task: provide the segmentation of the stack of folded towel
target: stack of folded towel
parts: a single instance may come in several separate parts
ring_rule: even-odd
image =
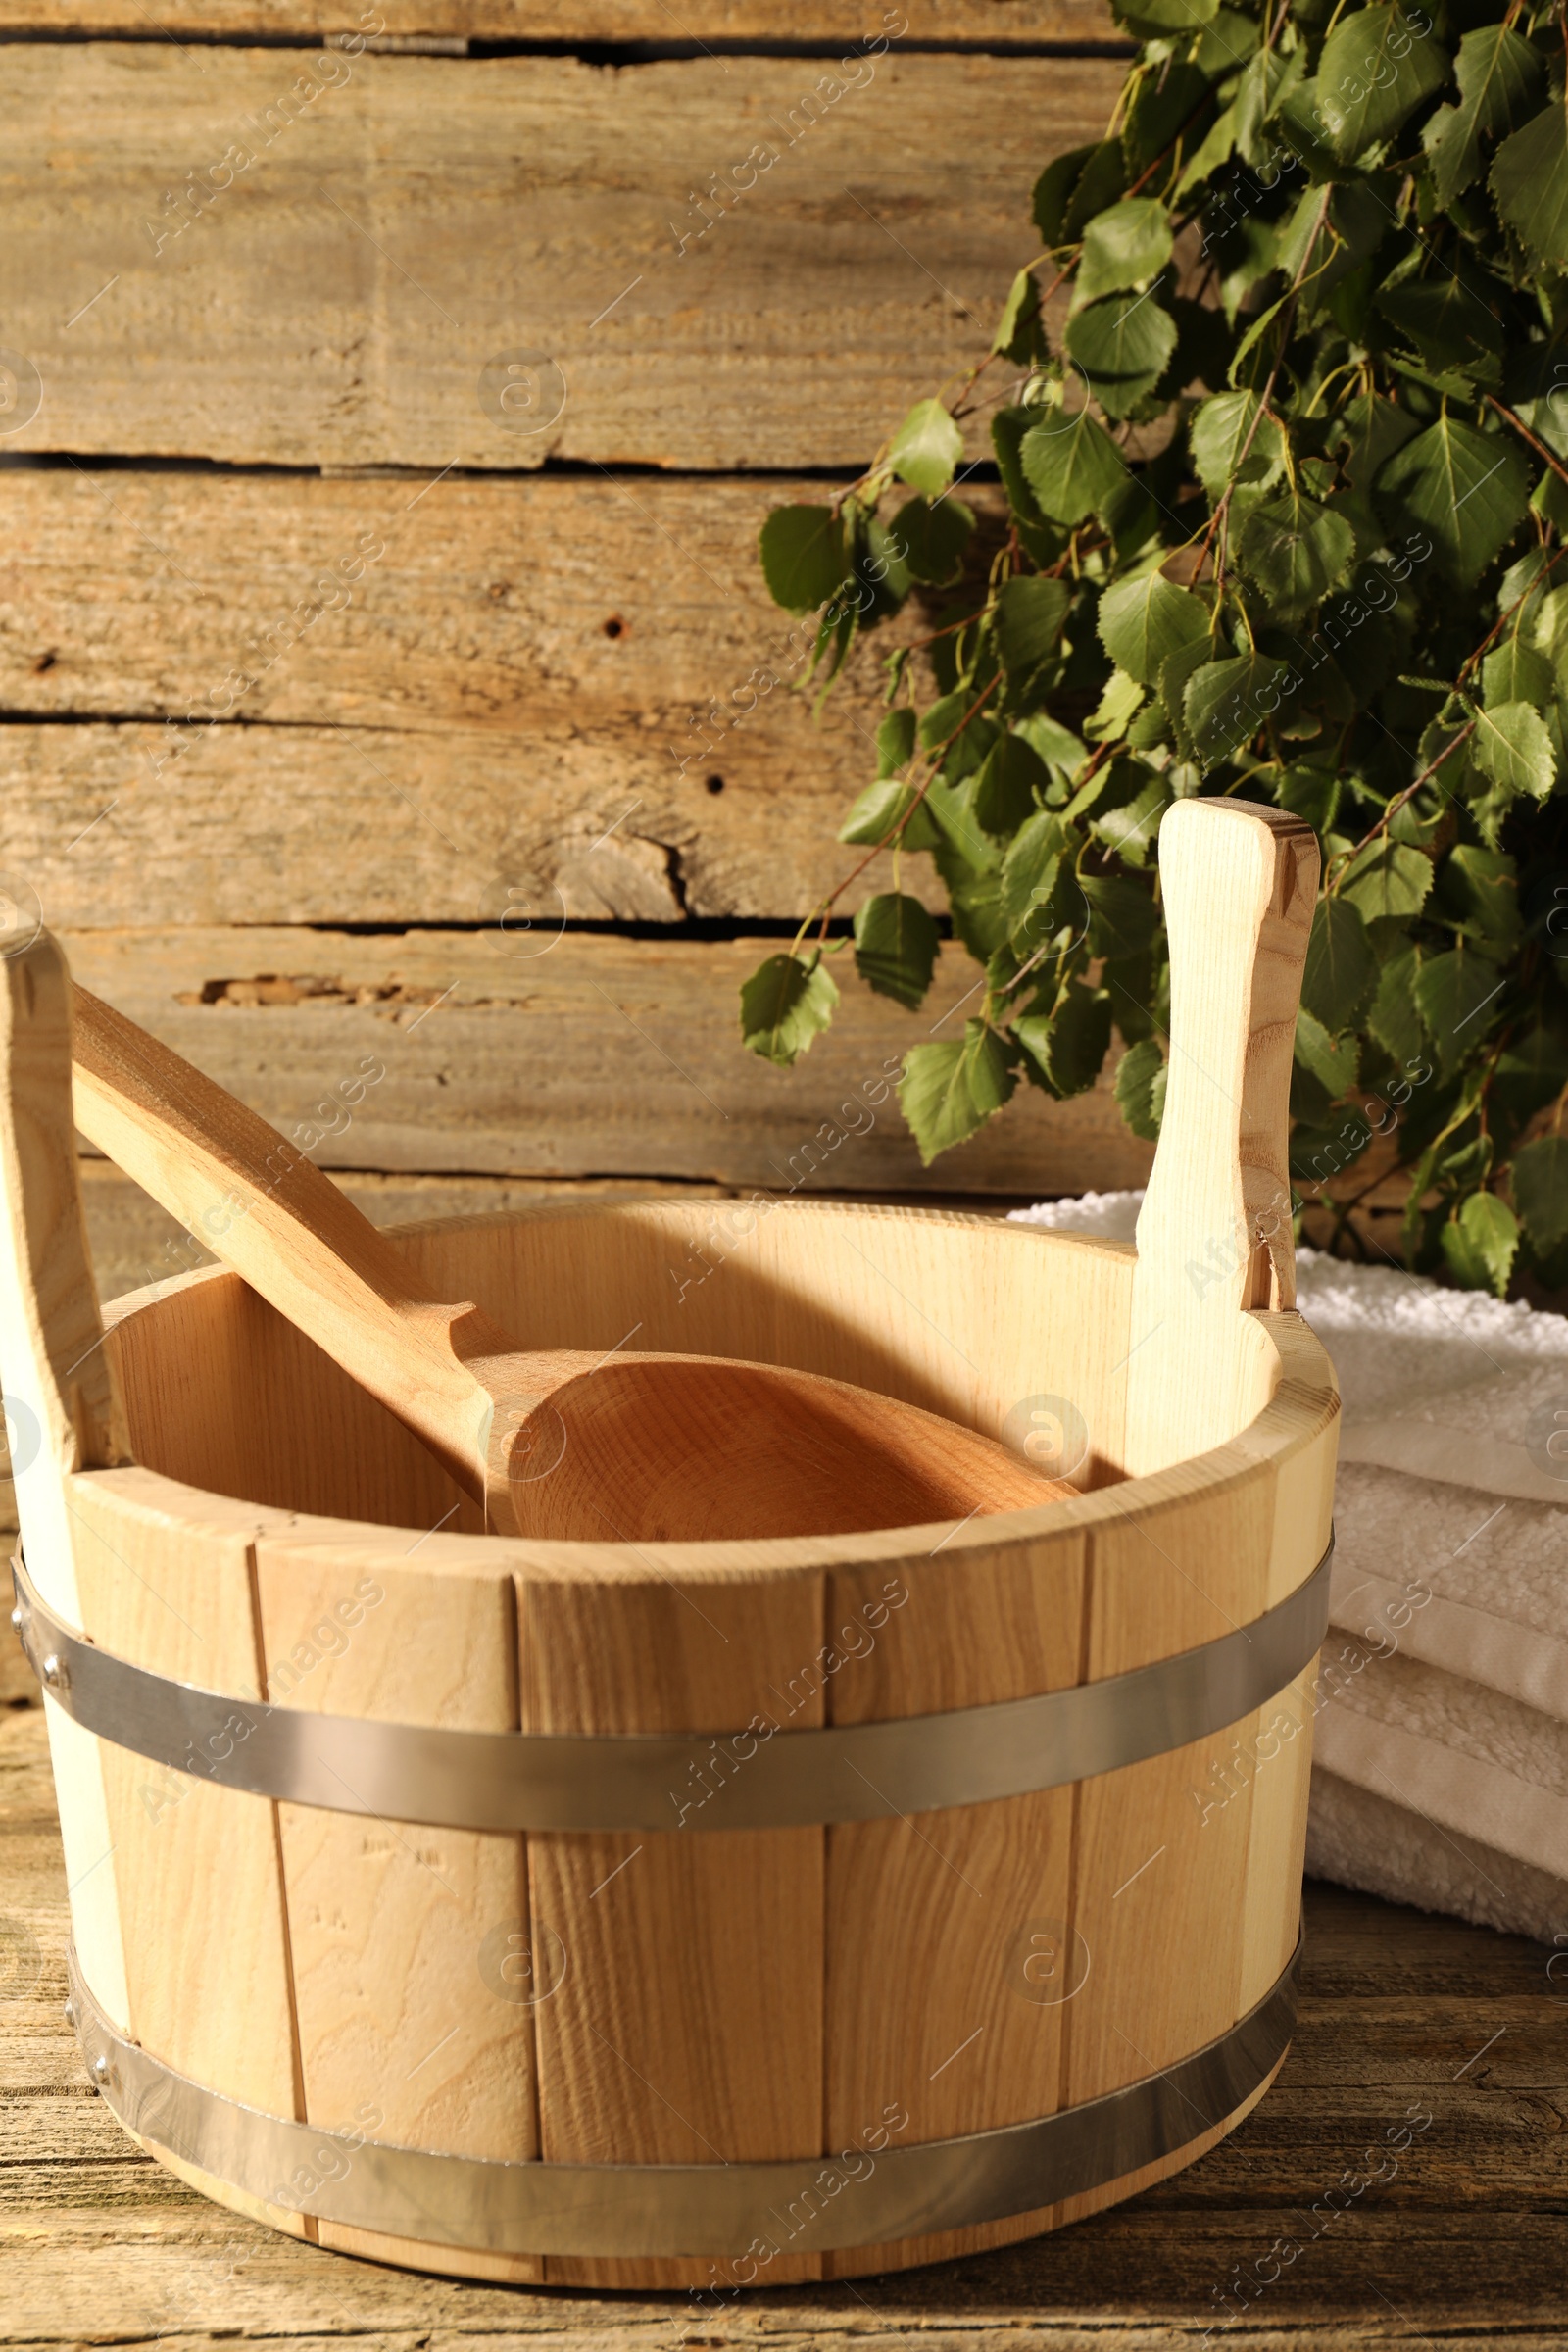
[[[1394,1267],[1353,1264],[1305,1250],[1298,1253],[1298,1303],[1335,1362],[1344,1398],[1329,1642],[1323,1651],[1325,1701],[1317,1717],[1307,1869],[1342,1884],[1568,1945],[1568,1318],[1446,1288]],[[1131,1240],[1141,1194],[1119,1192],[1015,1211],[1019,1220]]]

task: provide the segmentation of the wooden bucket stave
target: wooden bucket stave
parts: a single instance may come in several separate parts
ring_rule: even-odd
[[[1280,1983],[1295,1947],[1309,1757],[1311,1661],[1233,1722],[1116,1769],[990,1800],[793,1827],[706,1827],[750,1760],[721,1745],[669,1788],[670,1829],[493,1832],[300,1804],[165,1769],[49,1707],[83,1989],[110,2029],[187,2081],[318,2132],[318,2155],[257,2195],[147,2130],[144,2144],[220,2201],[333,2247],[466,2276],[568,2284],[730,2288],[881,2270],[994,2245],[1074,2219],[1190,2162],[1255,2103],[1279,2058],[1224,2109],[1196,2109],[1185,2138],[1052,2203],[880,2237],[853,2232],[898,2152],[1089,2107],[1222,2038]],[[807,1543],[642,1546],[516,1544],[494,1538],[415,1440],[230,1275],[217,1270],[116,1304],[107,1319],[131,1458],[73,1469],[68,1412],[22,1475],[24,1534],[39,1599],[104,1652],[234,1699],[250,1707],[478,1732],[742,1735],[934,1715],[1097,1685],[1251,1627],[1311,1578],[1328,1545],[1337,1401],[1329,1363],[1294,1311],[1216,1301],[1205,1449],[1134,1477],[1151,1433],[1128,1425],[1129,1371],[1149,1331],[1132,1249],[958,1215],[794,1202],[727,1213],[705,1202],[555,1210],[406,1229],[399,1241],[431,1277],[480,1298],[530,1343],[736,1354],[866,1383],[1000,1435],[1022,1406],[1083,1425],[1085,1494],[1007,1519]],[[608,2232],[591,2251],[525,2251],[342,2218],[378,2142],[510,2164],[725,2167],[810,2158],[816,2191],[759,2208],[750,2234],[660,2252]],[[62,1233],[12,1166],[13,1226]],[[49,1316],[34,1317],[37,1409],[48,1425]]]

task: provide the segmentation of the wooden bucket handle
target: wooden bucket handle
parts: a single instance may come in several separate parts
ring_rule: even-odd
[[[1169,937],[1171,1004],[1166,1093],[1159,1145],[1139,1218],[1128,1372],[1128,1466],[1136,1472],[1157,1468],[1235,1434],[1234,1335],[1224,1328],[1225,1312],[1295,1307],[1295,1263],[1288,1158],[1289,1102],[1297,1013],[1317,891],[1320,853],[1312,829],[1288,812],[1227,799],[1180,800],[1166,812],[1158,838],[1159,873]]]
[[[60,1471],[128,1463],[132,1459],[122,1406],[108,1349],[82,1214],[73,1108],[71,978],[63,950],[46,929],[23,950],[0,959],[0,1173],[4,1233],[0,1249],[0,1367],[7,1396],[19,1397],[39,1415],[44,1442]]]

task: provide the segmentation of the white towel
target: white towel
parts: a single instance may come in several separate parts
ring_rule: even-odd
[[[1322,1654],[1329,1694],[1316,1719],[1308,1869],[1348,1885],[1568,1944],[1568,1318],[1440,1286],[1392,1266],[1369,1266],[1299,1251],[1298,1302],[1334,1359],[1344,1399],[1329,1643]],[[1131,1240],[1141,1194],[1119,1192],[1013,1212],[1021,1221]]]

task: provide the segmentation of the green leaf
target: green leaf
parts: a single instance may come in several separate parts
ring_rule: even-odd
[[[1544,1253],[1568,1239],[1568,1137],[1552,1135],[1528,1144],[1515,1153],[1509,1172],[1514,1208],[1534,1248]]]
[[[932,499],[948,487],[962,454],[962,435],[941,400],[927,399],[914,404],[890,444],[889,460],[896,473],[909,488]]]
[[[845,600],[858,626],[871,626],[900,611],[914,585],[903,542],[896,537],[892,527],[873,514],[866,518],[855,561],[852,583],[847,586]]]
[[[978,773],[1000,731],[997,722],[977,707],[966,725],[956,733],[942,757],[941,779],[944,784],[956,788]]]
[[[1553,560],[1550,550],[1540,546],[1528,550],[1506,569],[1498,586],[1498,615],[1510,616],[1514,635],[1528,627],[1534,640],[1550,657],[1555,630],[1546,611],[1553,596],[1562,592],[1547,589]]]
[[[1159,912],[1149,890],[1119,876],[1080,876],[1080,886],[1088,904],[1090,915],[1089,942],[1092,954],[1121,960],[1144,952],[1159,929]]]
[[[1032,270],[1025,267],[1016,273],[1004,304],[992,344],[992,352],[1023,364],[1037,355],[1042,347],[1040,332],[1040,290]]]
[[[1483,433],[1446,414],[1388,460],[1376,477],[1379,504],[1391,504],[1429,535],[1450,570],[1463,582],[1473,582],[1510,537],[1524,515],[1529,492],[1528,471],[1510,442]]]
[[[1371,7],[1341,18],[1324,44],[1317,72],[1317,102],[1335,153],[1343,161],[1352,161],[1370,147],[1393,137],[1422,99],[1443,85],[1448,71],[1448,56],[1432,36],[1429,18],[1426,34],[1418,34],[1401,5]]]
[[[1050,250],[1079,237],[1086,220],[1117,201],[1126,185],[1127,172],[1121,139],[1113,137],[1066,152],[1050,163],[1034,187],[1033,216],[1044,245]]]
[[[928,751],[933,751],[949,740],[973,705],[975,699],[972,685],[961,684],[927,707],[919,718],[917,732],[920,745]]]
[[[1524,1122],[1556,1102],[1568,1083],[1568,1039],[1539,1022],[1526,1035],[1499,1055],[1495,1068],[1492,1095],[1518,1120]]]
[[[1561,99],[1554,99],[1504,141],[1495,155],[1490,184],[1500,214],[1532,257],[1559,266],[1568,263],[1568,133]]]
[[[1017,1082],[1003,1040],[983,1020],[967,1020],[963,1039],[916,1045],[907,1054],[898,1092],[903,1111],[916,1142],[923,1165],[929,1166],[941,1152],[972,1136],[1009,1098]]]
[[[1143,294],[1117,293],[1074,313],[1065,330],[1064,349],[1085,372],[1096,397],[1109,416],[1124,417],[1156,387],[1177,345],[1176,321],[1149,291]]]
[[[1509,855],[1463,843],[1454,846],[1444,865],[1445,896],[1458,903],[1484,942],[1497,948],[1510,948],[1518,936],[1521,921],[1515,859]]]
[[[1173,799],[1165,777],[1152,774],[1135,797],[1094,817],[1090,830],[1108,848],[1114,851],[1124,863],[1141,868],[1146,864],[1165,810]]]
[[[1002,869],[1001,906],[1009,937],[1019,942],[1022,953],[1031,953],[1061,926],[1054,906],[1059,867],[1066,835],[1060,818],[1053,812],[1040,811],[1026,819],[1008,848]],[[1029,924],[1028,936],[1018,941],[1024,924]]]
[[[1173,236],[1170,215],[1163,204],[1151,198],[1128,198],[1100,213],[1087,224],[1074,291],[1075,308],[1087,305],[1109,293],[1140,288],[1165,269],[1172,256]]]
[[[1144,700],[1145,690],[1125,672],[1118,669],[1111,672],[1095,712],[1083,723],[1086,739],[1095,742],[1117,742],[1125,736],[1130,721]]]
[[[1347,405],[1338,422],[1337,440],[1345,449],[1345,472],[1349,483],[1356,492],[1369,492],[1383,464],[1420,430],[1417,420],[1388,398],[1373,394],[1358,397]]]
[[[1535,646],[1551,662],[1560,683],[1564,674],[1564,660],[1568,653],[1568,589],[1554,588],[1540,598],[1531,616],[1531,635]],[[1515,632],[1530,610],[1528,604],[1515,618]],[[1527,695],[1520,699],[1533,699]]]
[[[782,1066],[790,1066],[829,1024],[840,994],[821,958],[781,954],[769,957],[744,982],[741,993],[741,1025],[746,1049]]]
[[[1170,514],[1155,490],[1161,475],[1152,467],[1127,475],[1106,499],[1101,512],[1109,544],[1108,553],[1113,568],[1137,561],[1156,542],[1161,526],[1161,515]],[[1147,421],[1152,413],[1148,403],[1136,415]]]
[[[1143,752],[1153,751],[1173,741],[1174,725],[1162,703],[1155,696],[1148,699],[1129,724],[1125,739],[1128,749]]]
[[[1420,958],[1414,947],[1405,947],[1390,957],[1381,970],[1373,1003],[1365,1017],[1366,1026],[1373,1039],[1401,1065],[1410,1065],[1420,1054],[1424,1033],[1414,1000],[1414,984]]]
[[[860,792],[837,837],[841,842],[852,845],[877,846],[888,840],[903,817],[913,809],[902,836],[902,846],[910,853],[933,848],[939,837],[924,802],[917,807],[915,787],[890,776],[868,785]]]
[[[1295,1040],[1295,1059],[1323,1086],[1332,1102],[1342,1099],[1357,1081],[1360,1054],[1353,1034],[1335,1038],[1313,1013],[1303,1006],[1298,1010]]]
[[[1568,691],[1568,592],[1557,587],[1544,602],[1535,617],[1535,647],[1551,664],[1551,678],[1554,682],[1559,702]],[[1532,694],[1521,694],[1508,698],[1525,704],[1536,699]]]
[[[1120,10],[1124,17],[1152,31],[1180,32],[1210,22],[1219,14],[1221,0],[1127,0]]]
[[[1253,652],[1231,659],[1206,663],[1195,670],[1186,687],[1183,711],[1200,759],[1207,765],[1232,756],[1246,744],[1281,705],[1281,682],[1287,674],[1287,665],[1281,661]]]
[[[822,610],[807,674],[817,678],[819,689],[817,709],[842,668],[858,633],[863,613],[875,610],[880,601],[875,595],[862,601],[862,583],[846,581]],[[846,593],[853,587],[855,594]]]
[[[1159,700],[1170,716],[1179,752],[1185,760],[1195,760],[1198,755],[1185,712],[1186,689],[1191,680],[1209,660],[1211,653],[1210,640],[1195,640],[1167,657],[1161,665],[1159,677]]]
[[[1062,772],[1063,778],[1070,778],[1084,762],[1086,752],[1082,740],[1045,711],[1033,711],[1016,721],[1015,731],[1032,746],[1043,760]]]
[[[1062,811],[1063,822],[1071,826],[1096,805],[1107,804],[1124,796],[1120,788],[1129,763],[1116,760],[1085,775]]]
[[[889,711],[879,723],[876,734],[879,780],[896,775],[913,756],[916,748],[916,714],[912,708],[906,706]]]
[[[1040,414],[1038,408],[1013,405],[1000,410],[992,418],[991,435],[994,453],[1010,509],[1024,525],[1035,532],[1051,529],[1037,505],[1021,465],[1021,443]]]
[[[1170,58],[1153,71],[1135,77],[1121,122],[1121,136],[1130,167],[1136,173],[1165,157],[1180,134],[1184,152],[1189,152],[1207,115],[1213,77],[1195,63]]]
[[[1061,410],[1050,412],[1023,436],[1020,453],[1022,468],[1044,514],[1064,524],[1077,524],[1098,509],[1127,474],[1121,452],[1085,407],[1069,416]]]
[[[1556,770],[1550,738],[1540,712],[1526,702],[1515,702],[1478,711],[1471,746],[1476,764],[1496,783],[1512,793],[1527,793],[1542,801],[1551,792]]]
[[[1262,37],[1262,24],[1257,17],[1244,17],[1240,8],[1223,6],[1208,24],[1208,30],[1192,45],[1192,58],[1212,82],[1220,82],[1252,55]]]
[[[1159,978],[1155,978],[1157,952],[1124,964],[1105,963],[1101,975],[1112,1002],[1114,1025],[1127,1046],[1150,1040],[1163,1024],[1150,1000],[1159,1001],[1162,983],[1168,978],[1162,956],[1158,956]]]
[[[1022,548],[1040,567],[1050,567],[1062,555],[1067,543],[1066,534],[1043,514],[1021,465],[1021,443],[1041,412],[1035,407],[1010,406],[998,412],[992,419],[991,438],[996,460]]]
[[[976,523],[972,511],[950,494],[932,504],[922,497],[911,498],[901,507],[891,525],[893,542],[903,548],[904,560],[914,577],[932,584],[946,584],[957,577]]]
[[[1253,211],[1239,223],[1229,220],[1221,236],[1220,273],[1218,285],[1221,318],[1228,330],[1203,371],[1203,380],[1214,385],[1227,380],[1240,319],[1243,325],[1255,317],[1257,306],[1266,299],[1266,284],[1277,270],[1277,239],[1275,227]]]
[[[875,620],[899,610],[910,591],[912,580],[903,540],[876,514],[866,514],[858,534],[853,572],[861,595],[859,613],[861,620]]]
[[[1489,709],[1519,701],[1543,710],[1555,691],[1553,664],[1547,657],[1516,633],[1508,636],[1482,662],[1483,698]]]
[[[991,867],[980,871],[958,872],[950,865],[942,875],[948,887],[950,909],[955,935],[977,962],[987,964],[1006,943],[1007,933],[1000,906],[1001,874],[999,858]],[[937,863],[944,863],[939,852]]]
[[[1164,661],[1184,647],[1207,640],[1210,614],[1200,597],[1168,580],[1157,570],[1111,585],[1101,599],[1098,615],[1099,636],[1116,666],[1146,686],[1156,686]]]
[[[1349,866],[1339,896],[1357,907],[1366,921],[1394,919],[1408,920],[1419,914],[1433,883],[1433,861],[1417,848],[1384,841],[1363,852]]]
[[[1055,156],[1047,166],[1035,184],[1032,203],[1032,215],[1043,244],[1049,250],[1067,241],[1066,208],[1089,160],[1097,151],[1096,145],[1082,145]],[[1117,163],[1121,162],[1118,142],[1102,142],[1118,148]]]
[[[1129,1047],[1118,1065],[1114,1083],[1115,1097],[1124,1121],[1133,1134],[1149,1142],[1158,1142],[1164,1102],[1167,1067],[1155,1039],[1147,1038]]]
[[[1072,589],[1060,580],[1028,575],[1009,578],[999,592],[995,616],[997,648],[1004,667],[1014,678],[1025,677],[1054,651],[1072,602]]]
[[[1013,1033],[1029,1056],[1032,1076],[1037,1070],[1050,1093],[1063,1100],[1086,1091],[1098,1077],[1111,1041],[1111,1008],[1108,996],[1075,980],[1071,981],[1053,1010],[1024,1014],[1013,1023]]]
[[[1253,357],[1264,334],[1286,307],[1288,297],[1282,296],[1251,318],[1233,353],[1227,372],[1228,381],[1234,389],[1251,389],[1264,371],[1263,359]],[[1282,344],[1270,355],[1264,355],[1270,362],[1284,353]]]
[[[1303,166],[1312,184],[1320,185],[1335,178],[1337,161],[1328,138],[1326,122],[1320,103],[1321,94],[1316,77],[1302,79],[1285,94],[1277,110],[1278,124],[1285,143]]]
[[[1194,466],[1212,500],[1218,498],[1229,485],[1258,410],[1257,394],[1250,390],[1215,394],[1196,408],[1190,423],[1190,446]],[[1272,417],[1264,416],[1252,435],[1247,461],[1248,479],[1268,480],[1283,466],[1283,438]]]
[[[1469,752],[1473,737],[1468,720],[1456,707],[1451,714],[1433,721],[1422,731],[1416,758],[1423,772],[1430,766],[1434,769],[1433,782],[1440,791],[1453,800],[1463,791],[1471,774]]]
[[[1440,211],[1447,212],[1456,196],[1472,183],[1482,169],[1482,142],[1520,125],[1539,97],[1543,75],[1542,58],[1529,42],[1503,23],[1497,21],[1466,33],[1459,43],[1455,62],[1460,104],[1443,107],[1427,122],[1422,141],[1431,160],[1434,189]]]
[[[1340,1035],[1354,1027],[1377,979],[1377,960],[1360,910],[1339,898],[1321,900],[1315,909],[1302,977],[1301,1001],[1331,1035]]]
[[[1355,536],[1343,514],[1294,490],[1253,510],[1242,529],[1238,544],[1238,559],[1268,599],[1278,619],[1287,626],[1299,619],[1343,579],[1355,558]]]
[[[995,839],[1010,840],[1034,813],[1050,786],[1050,770],[1029,743],[1019,734],[1008,732],[998,738],[976,779],[971,804],[976,822]]]
[[[1415,1002],[1445,1072],[1456,1069],[1467,1054],[1485,1041],[1489,1024],[1480,1016],[1500,993],[1496,968],[1483,957],[1462,948],[1423,958],[1414,985]]]
[[[1434,370],[1455,369],[1473,374],[1478,381],[1494,384],[1500,380],[1503,330],[1489,307],[1453,270],[1445,268],[1442,276],[1404,282],[1380,292],[1374,308]]]
[[[1333,189],[1326,215],[1320,189],[1307,186],[1278,229],[1274,267],[1294,286],[1298,286],[1299,317],[1313,316],[1325,306],[1327,297],[1357,265],[1370,257],[1390,228],[1393,217],[1388,203],[1373,193],[1351,174]]]
[[[762,525],[759,546],[764,578],[774,601],[786,611],[802,613],[813,611],[831,599],[846,575],[847,558],[841,521],[827,507],[801,505],[774,509]]]
[[[937,924],[921,903],[906,894],[879,894],[862,903],[854,923],[855,960],[858,974],[874,990],[913,1009],[920,1004],[930,985],[940,946]]]
[[[1174,193],[1174,200],[1179,204],[1210,178],[1229,161],[1236,148],[1239,111],[1234,103],[1219,112],[1196,150],[1185,163]]]
[[[1273,797],[1281,808],[1300,816],[1322,835],[1331,829],[1339,805],[1343,786],[1340,774],[1301,760],[1274,772]]]
[[[981,874],[1000,867],[1001,856],[994,843],[987,839],[974,819],[968,783],[955,787],[935,778],[927,787],[924,805],[937,834],[944,878],[952,882],[955,871],[954,860],[957,859],[959,876]]]
[[[1494,1194],[1479,1191],[1465,1200],[1460,1210],[1442,1227],[1441,1242],[1447,1269],[1462,1286],[1473,1289],[1490,1289],[1501,1299],[1506,1294],[1519,1239],[1519,1226],[1509,1208]]]

